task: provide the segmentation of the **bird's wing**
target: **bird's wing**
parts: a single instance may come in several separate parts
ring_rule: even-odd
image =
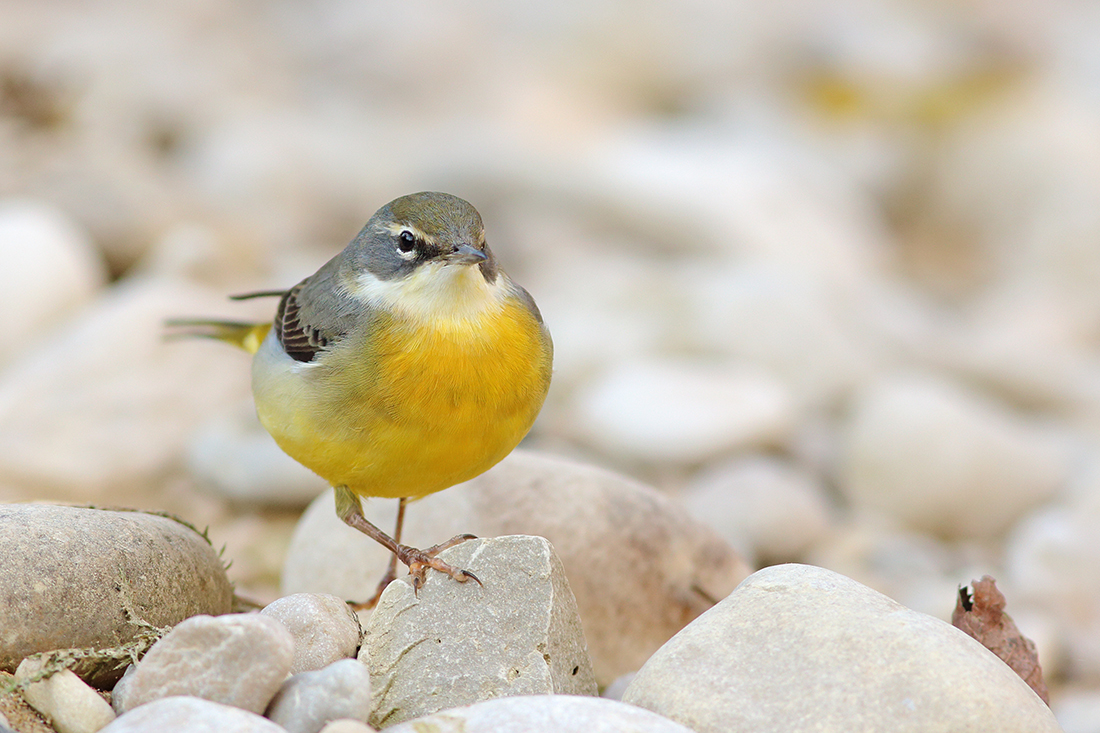
[[[295,286],[282,297],[274,323],[281,344],[288,355],[300,362],[310,362],[321,352],[339,342],[353,329],[366,323],[371,318],[366,305],[353,299],[337,285],[335,263],[331,262],[314,275]]]

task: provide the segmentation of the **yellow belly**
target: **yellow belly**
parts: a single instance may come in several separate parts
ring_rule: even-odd
[[[508,304],[474,322],[450,322],[432,327],[391,320],[373,329],[370,339],[351,348],[334,349],[325,360],[294,375],[283,375],[267,382],[254,369],[254,387],[260,419],[284,451],[335,486],[346,486],[361,496],[418,497],[452,486],[482,473],[505,457],[529,431],[543,403],[550,382],[551,344],[544,330],[522,303]]]

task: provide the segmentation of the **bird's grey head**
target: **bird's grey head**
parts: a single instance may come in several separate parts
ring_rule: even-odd
[[[477,265],[488,282],[496,280],[497,265],[486,242],[483,223],[477,210],[468,202],[450,194],[435,192],[421,192],[400,197],[380,208],[370,219],[344,252],[345,264],[359,271],[366,270],[380,280],[394,280],[406,277],[424,264],[437,262],[459,266]]]

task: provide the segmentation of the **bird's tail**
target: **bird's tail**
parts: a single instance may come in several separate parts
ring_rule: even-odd
[[[171,319],[166,322],[166,326],[171,329],[188,329],[172,331],[166,335],[171,339],[196,337],[220,340],[238,347],[254,355],[272,326],[271,322],[259,324],[221,320],[191,319]],[[267,297],[281,297],[286,294],[286,290],[267,290],[229,296],[231,300],[246,300]]]
[[[236,346],[254,355],[273,324],[269,322],[258,324],[252,323],[215,320],[173,319],[166,322],[166,326],[172,329],[181,329],[171,331],[167,334],[167,338],[184,338],[195,337],[216,339]]]

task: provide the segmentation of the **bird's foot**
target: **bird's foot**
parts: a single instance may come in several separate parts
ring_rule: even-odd
[[[472,573],[464,569],[454,567],[438,558],[438,554],[449,548],[476,537],[470,534],[462,534],[454,537],[447,541],[422,550],[403,545],[399,545],[396,553],[397,559],[409,567],[415,594],[423,586],[426,580],[426,573],[429,568],[446,574],[458,582],[465,582],[472,579],[480,585],[484,584]]]

